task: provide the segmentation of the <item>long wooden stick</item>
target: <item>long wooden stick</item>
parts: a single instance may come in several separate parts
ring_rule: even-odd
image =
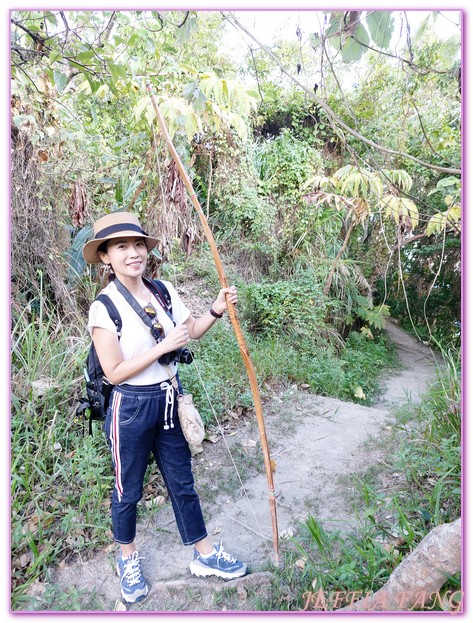
[[[265,427],[262,406],[254,366],[243,335],[236,310],[233,304],[228,304],[228,312],[237,340],[247,373],[251,388],[263,454],[268,487],[272,523],[273,543],[275,564],[279,566],[279,545],[275,494],[270,456]],[[223,288],[228,288],[228,283],[214,237],[196,195],[189,177],[175,148],[150,86],[147,85],[153,107],[162,132],[162,135],[168,146],[189,194],[191,200],[199,216],[205,235],[210,246],[218,274],[220,283]]]

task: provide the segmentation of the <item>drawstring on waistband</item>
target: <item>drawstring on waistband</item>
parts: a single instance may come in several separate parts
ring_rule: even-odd
[[[166,404],[164,418],[164,427],[163,425],[164,430],[169,430],[169,428],[174,428],[173,416],[174,398],[175,393],[172,385],[168,384],[166,390]],[[169,420],[170,424],[168,424],[168,411],[170,411]]]

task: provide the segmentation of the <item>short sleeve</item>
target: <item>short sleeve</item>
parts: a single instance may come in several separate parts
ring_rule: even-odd
[[[99,301],[94,301],[91,305],[89,312],[88,330],[91,335],[94,327],[98,327],[107,329],[116,334],[116,327],[107,310],[107,309],[103,303]]]
[[[174,287],[171,283],[167,281],[163,281],[163,283],[166,287],[171,297],[172,310],[174,322],[178,325],[184,323],[188,319],[191,314],[190,311],[181,299],[178,293]]]

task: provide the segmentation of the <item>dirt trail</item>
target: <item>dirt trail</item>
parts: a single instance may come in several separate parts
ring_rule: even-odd
[[[364,472],[382,458],[382,450],[373,442],[393,420],[392,410],[409,400],[417,402],[435,376],[435,362],[431,351],[393,323],[388,323],[388,336],[397,346],[402,369],[386,381],[384,393],[377,405],[368,407],[316,395],[294,388],[279,396],[275,396],[265,406],[265,419],[271,455],[276,464],[274,479],[278,497],[277,506],[279,533],[283,535],[297,530],[310,512],[328,527],[337,527],[347,531],[355,524],[350,501],[351,487],[348,476]],[[146,522],[140,521],[137,538],[145,575],[151,584],[150,596],[143,602],[132,607],[137,611],[157,611],[252,610],[248,599],[249,587],[259,584],[261,592],[269,584],[270,573],[266,572],[272,559],[271,522],[265,474],[249,468],[250,476],[245,482],[246,494],[234,495],[240,490],[224,441],[214,444],[205,444],[206,451],[195,460],[196,487],[200,490],[209,533],[216,542],[222,540],[228,550],[249,563],[252,573],[245,578],[226,583],[219,580],[200,580],[191,578],[188,568],[193,549],[182,546],[169,505],[164,506]],[[51,583],[62,590],[75,589],[84,593],[81,599],[86,607],[104,611],[114,610],[119,593],[118,581],[114,569],[115,548],[107,552],[99,552],[90,560],[57,569],[52,572]],[[246,460],[260,452],[255,423],[247,422],[226,442]],[[206,493],[213,487],[221,491],[215,501],[206,501]],[[223,589],[235,587],[232,603],[225,600]]]

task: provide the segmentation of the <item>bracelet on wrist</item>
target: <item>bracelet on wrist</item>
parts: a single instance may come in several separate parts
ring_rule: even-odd
[[[219,314],[212,309],[214,308],[210,308],[210,313],[213,317],[217,319],[221,319],[223,317],[223,313]]]

